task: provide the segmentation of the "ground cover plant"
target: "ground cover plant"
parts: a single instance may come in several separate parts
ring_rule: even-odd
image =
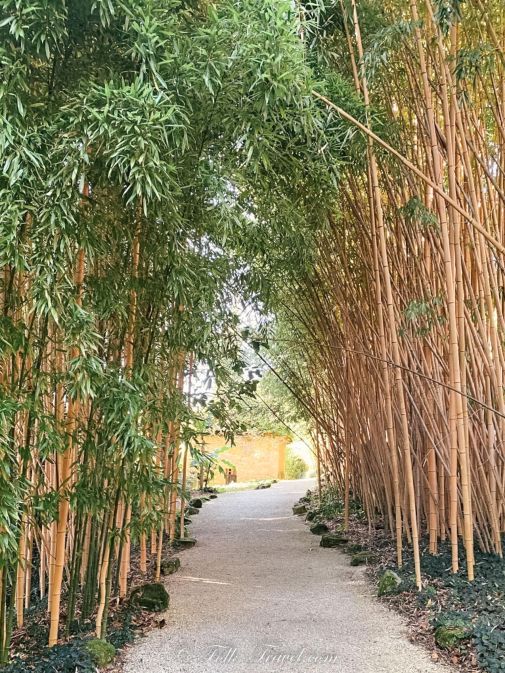
[[[416,585],[413,553],[407,551],[402,569],[397,568],[395,562],[395,542],[380,520],[372,530],[367,523],[365,513],[359,503],[353,502],[346,535],[347,543],[338,548],[349,556],[350,566],[366,566],[368,579],[380,600],[385,601],[391,608],[400,611],[408,621],[411,637],[430,650],[433,659],[446,661],[465,671],[485,671],[491,673],[503,670],[505,654],[505,615],[503,601],[505,589],[505,574],[501,558],[494,554],[476,551],[477,576],[471,583],[464,574],[450,574],[446,571],[451,567],[451,548],[449,544],[440,545],[437,555],[429,555],[429,537],[425,536],[421,541],[423,564],[422,588],[420,592]],[[344,500],[333,487],[323,489],[321,499],[315,491],[304,500],[311,532],[320,535],[322,530],[314,530],[314,522],[325,525],[327,529],[344,535]],[[464,570],[465,554],[461,551],[460,562]]]

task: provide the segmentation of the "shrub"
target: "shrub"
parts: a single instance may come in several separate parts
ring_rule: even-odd
[[[335,517],[343,512],[343,504],[337,488],[332,486],[328,486],[323,489],[321,494],[319,508],[322,518],[327,519],[334,519]]]
[[[301,479],[306,473],[308,469],[308,466],[302,458],[288,449],[286,457],[285,468],[286,479]]]

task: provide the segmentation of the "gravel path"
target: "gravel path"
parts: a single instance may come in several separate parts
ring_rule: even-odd
[[[448,673],[449,669],[431,662],[428,654],[407,640],[401,619],[374,600],[363,578],[364,569],[350,567],[348,558],[336,550],[319,548],[319,537],[311,535],[301,518],[292,516],[291,507],[313,482],[303,481],[277,483],[270,489],[221,494],[218,499],[206,503],[190,527],[198,542],[196,547],[181,553],[182,568],[168,582],[171,602],[166,628],[154,630],[128,652],[125,664],[126,673],[348,673]]]

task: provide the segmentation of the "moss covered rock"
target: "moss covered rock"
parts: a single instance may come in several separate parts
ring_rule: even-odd
[[[460,642],[466,640],[472,635],[473,629],[471,621],[463,614],[458,613],[442,613],[437,616],[434,622],[435,630],[435,640],[438,645],[445,649],[451,649],[458,646]]]
[[[364,549],[363,545],[357,543],[353,543],[348,545],[346,551],[351,554],[354,554],[359,552],[364,551]]]
[[[345,546],[348,542],[348,538],[340,533],[327,533],[322,535],[320,545],[322,547],[328,548]]]
[[[306,513],[307,512],[306,505],[302,503],[301,504],[297,504],[293,506],[292,511],[293,509],[293,514],[297,515],[301,515]]]
[[[190,548],[196,545],[196,539],[191,537],[183,537],[185,538],[180,538],[175,540],[175,545],[180,548]]]
[[[451,649],[457,646],[460,642],[469,638],[471,634],[469,629],[465,626],[449,625],[439,626],[435,632],[435,638],[437,645],[445,649]]]
[[[112,662],[116,654],[116,649],[112,644],[102,639],[93,639],[86,642],[84,646],[94,664],[99,668],[103,668]]]
[[[209,499],[215,499],[219,496],[215,493],[213,493],[209,495]]]
[[[180,567],[180,559],[176,557],[171,558],[162,560],[160,568],[162,575],[169,575],[175,573]]]
[[[313,523],[310,527],[310,532],[316,535],[320,535],[329,531],[328,527],[325,523],[321,522],[315,522],[317,523]]]
[[[392,595],[400,592],[402,585],[402,580],[398,574],[391,570],[386,570],[381,577],[378,584],[378,596]]]
[[[130,599],[131,605],[154,612],[160,612],[168,609],[169,603],[169,595],[163,584],[159,583],[147,583],[133,589]]]
[[[199,514],[199,508],[195,507],[194,507],[190,505],[186,509],[186,515],[187,513],[190,517],[191,516]]]
[[[309,510],[306,515],[305,519],[307,520],[305,521],[311,522],[315,520],[319,515],[319,511],[317,510]]]
[[[189,501],[189,505],[190,507],[199,509],[202,508],[203,504],[203,502],[201,498],[194,498]]]
[[[374,554],[364,550],[355,553],[352,557],[350,563],[351,566],[358,566],[367,564],[375,562],[376,558]]]

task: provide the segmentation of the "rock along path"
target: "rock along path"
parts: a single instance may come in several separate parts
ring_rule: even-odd
[[[190,531],[198,540],[197,547],[180,553],[182,567],[168,581],[171,603],[165,628],[153,630],[126,654],[125,673],[375,673],[448,673],[449,669],[431,661],[428,653],[408,641],[401,619],[374,600],[365,582],[363,568],[350,568],[348,557],[333,549],[319,548],[319,538],[310,533],[302,518],[291,515],[291,507],[313,482],[306,480],[277,483],[270,489],[221,494],[218,499],[205,503],[201,513],[193,518]]]

